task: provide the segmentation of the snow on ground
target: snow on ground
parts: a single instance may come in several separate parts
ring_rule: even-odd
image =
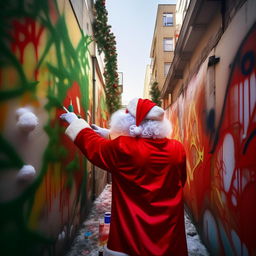
[[[189,217],[185,211],[185,220],[186,236],[187,240],[188,252],[189,256],[209,256],[209,254],[206,248],[202,243],[198,234],[195,227],[191,221]]]
[[[98,229],[99,219],[103,217],[106,211],[110,211],[111,207],[111,192],[112,188],[111,184],[107,184],[104,190],[94,202],[92,208],[88,217],[82,225],[82,226],[74,240],[72,247],[69,251],[65,256],[78,256],[82,255],[91,256],[97,256],[99,251],[98,236]],[[189,256],[209,256],[209,255],[205,247],[202,243],[193,224],[191,222],[188,215],[185,212],[185,221],[187,241]],[[85,234],[90,237],[85,239]]]

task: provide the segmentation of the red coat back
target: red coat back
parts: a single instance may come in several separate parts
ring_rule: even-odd
[[[108,244],[108,248],[112,250],[122,252],[132,256],[187,256],[187,249],[184,222],[183,191],[183,187],[186,179],[186,161],[185,152],[181,143],[175,140],[165,139],[150,139],[121,136],[113,140],[107,140],[102,138],[91,129],[87,128],[79,132],[75,140],[75,143],[89,160],[95,165],[112,173],[112,208],[111,223]]]

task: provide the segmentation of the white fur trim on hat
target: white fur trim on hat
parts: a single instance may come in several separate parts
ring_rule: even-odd
[[[136,111],[138,102],[138,98],[136,98],[132,99],[129,103],[128,102],[127,109],[131,115],[135,117],[136,115]]]
[[[159,121],[163,120],[164,116],[164,109],[158,106],[154,106],[147,114],[145,117],[145,119],[151,120],[155,120]],[[138,101],[138,98],[134,98],[128,103],[127,108],[127,109],[132,116],[136,117],[136,113]]]

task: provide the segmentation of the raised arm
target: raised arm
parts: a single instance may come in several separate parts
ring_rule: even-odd
[[[62,119],[69,123],[69,125],[65,132],[68,136],[77,146],[87,158],[91,162],[95,165],[103,169],[111,172],[116,161],[116,154],[114,146],[113,147],[114,142],[110,140],[103,138],[91,129],[90,125],[83,119],[78,119],[74,113],[70,112],[61,115],[61,119]]]

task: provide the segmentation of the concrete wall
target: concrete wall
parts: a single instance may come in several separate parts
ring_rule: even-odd
[[[72,7],[68,0],[48,1],[24,0],[1,3],[0,29],[1,33],[0,44],[1,54],[0,61],[1,65],[0,74],[0,171],[0,255],[63,255],[63,249],[68,246],[78,227],[89,209],[93,195],[93,185],[97,186],[93,179],[94,175],[92,167],[85,158],[73,144],[64,134],[65,126],[64,122],[59,120],[59,115],[64,112],[61,106],[70,107],[71,103],[75,112],[90,122],[92,118],[93,108],[93,72],[92,61],[89,48],[93,44],[90,37],[80,29]],[[96,83],[97,98],[101,100],[96,102],[95,109],[97,109],[96,123],[105,125],[107,118],[104,89],[102,83]],[[98,179],[102,183],[107,178],[105,174]]]
[[[256,1],[250,0],[243,3],[232,17],[226,29],[217,44],[208,54],[206,60],[201,63],[197,71],[187,69],[184,73],[184,79],[180,82],[186,85],[174,104],[168,110],[170,119],[173,123],[173,137],[183,142],[187,153],[187,166],[188,178],[185,190],[185,199],[187,207],[196,224],[199,231],[211,254],[215,256],[230,255],[256,255],[256,246],[255,242],[256,232],[256,209],[255,205],[256,191],[256,163],[255,159],[256,139],[256,14]],[[214,27],[218,27],[218,17],[213,21],[205,35],[215,33]],[[208,58],[213,55],[220,58],[219,62],[212,66],[208,64]],[[196,52],[191,61],[191,68],[197,64]],[[200,52],[199,47],[195,51]]]

